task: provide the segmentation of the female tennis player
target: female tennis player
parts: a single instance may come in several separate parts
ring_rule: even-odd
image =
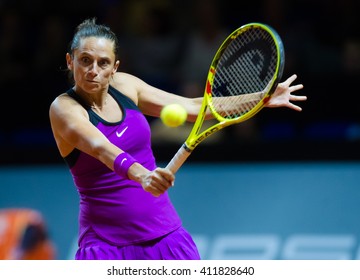
[[[130,74],[119,72],[118,47],[117,36],[106,26],[98,23],[93,19],[87,19],[77,26],[69,51],[66,55],[67,67],[72,75],[74,84],[68,91],[61,94],[52,102],[49,113],[52,129],[60,154],[68,165],[80,197],[78,249],[74,258],[80,260],[96,259],[159,260],[196,260],[201,258],[197,248],[188,232],[183,228],[181,220],[169,198],[167,191],[175,182],[175,175],[164,168],[157,167],[151,147],[150,127],[144,115],[159,117],[161,109],[167,104],[178,103],[186,108],[190,122],[195,120],[201,105],[202,97],[190,99],[155,88]],[[278,86],[267,107],[287,107],[301,112],[300,108],[291,101],[304,101],[306,97],[291,94],[302,88],[301,84],[291,85],[297,75],[293,75]]]

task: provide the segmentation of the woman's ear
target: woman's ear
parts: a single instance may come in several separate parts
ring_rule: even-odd
[[[120,64],[120,60],[117,60],[115,64],[114,65],[113,71],[112,74],[115,74],[116,73],[118,68]]]
[[[73,69],[73,61],[70,54],[68,53],[66,53],[66,57],[67,67],[71,72]]]

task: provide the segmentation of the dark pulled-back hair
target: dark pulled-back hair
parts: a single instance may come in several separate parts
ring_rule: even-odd
[[[103,24],[96,24],[96,18],[90,18],[86,19],[76,27],[74,36],[72,40],[69,45],[69,55],[73,55],[74,50],[78,49],[80,42],[80,40],[85,38],[92,37],[104,38],[108,39],[114,43],[114,49],[115,59],[118,60],[118,54],[119,46],[118,39],[114,32],[107,26]]]

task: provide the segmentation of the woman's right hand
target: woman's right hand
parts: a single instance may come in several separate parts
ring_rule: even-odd
[[[157,197],[164,193],[171,187],[174,185],[175,177],[175,176],[170,170],[163,168],[158,167],[154,170],[147,173],[141,177],[141,182],[140,182],[142,186],[145,191],[149,192],[156,197]]]

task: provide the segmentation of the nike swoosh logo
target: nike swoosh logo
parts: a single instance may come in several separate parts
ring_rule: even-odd
[[[116,131],[117,138],[118,136],[119,138],[123,135],[126,130],[127,130],[128,126],[126,127],[120,132]]]
[[[120,166],[124,165],[122,164],[128,159],[126,158],[125,158],[121,161]]]

